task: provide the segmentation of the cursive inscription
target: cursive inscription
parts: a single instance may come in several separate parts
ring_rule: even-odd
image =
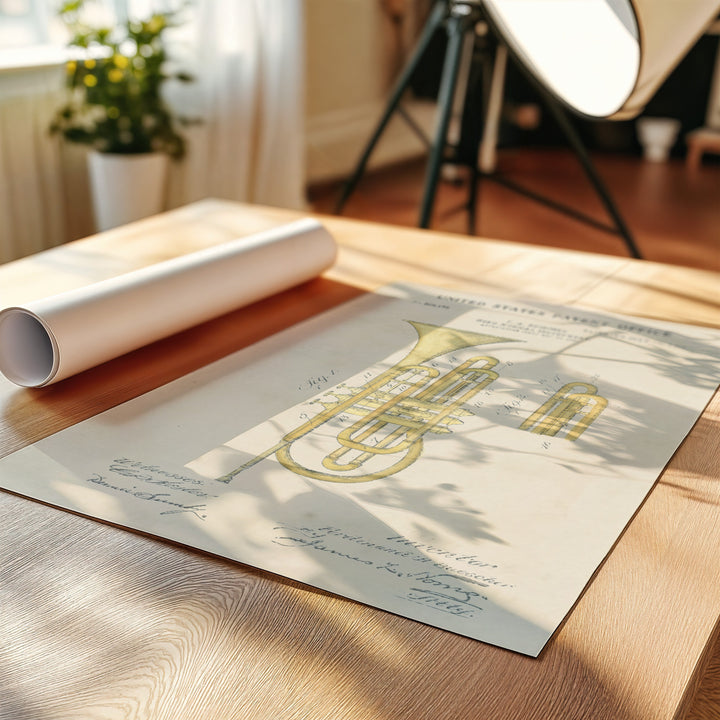
[[[472,554],[462,554],[409,540],[399,535],[375,540],[331,526],[317,527],[278,525],[275,529],[274,543],[280,547],[300,549],[340,558],[378,574],[379,582],[393,585],[399,597],[435,610],[457,616],[472,618],[482,611],[489,598],[483,592],[484,588],[513,588],[511,584],[502,581],[500,577],[482,572],[482,568],[498,567]]]
[[[206,518],[205,511],[207,507],[203,504],[185,504],[175,501],[169,493],[161,493],[144,491],[135,486],[129,487],[125,487],[111,483],[103,476],[99,474],[95,474],[87,479],[88,483],[101,486],[105,488],[124,493],[141,500],[164,504],[173,507],[159,513],[165,515],[184,513],[189,513],[203,520]]]
[[[339,551],[325,543],[320,539],[314,539],[306,537],[288,536],[276,536],[273,542],[278,545],[285,547],[301,547],[308,548],[340,557],[355,562],[359,564],[371,566],[373,562],[355,555]]]
[[[200,520],[205,520],[207,507],[203,500],[216,497],[205,490],[204,480],[181,474],[170,472],[156,465],[149,465],[129,458],[121,457],[113,460],[104,473],[96,473],[86,479],[87,483],[130,496],[139,500],[157,504],[161,509],[159,515],[189,514]]]
[[[182,492],[194,496],[204,498],[217,496],[208,494],[203,487],[205,481],[169,472],[155,465],[148,465],[126,458],[117,458],[110,464],[109,471],[117,475],[149,484],[166,488],[170,490]]]
[[[406,594],[406,598],[411,601],[452,615],[471,618],[476,617],[477,611],[481,611],[482,608],[456,599],[449,595],[443,593],[417,588],[411,588],[410,592]]]

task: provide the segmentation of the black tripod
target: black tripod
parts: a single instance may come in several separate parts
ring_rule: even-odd
[[[445,26],[448,39],[437,98],[438,116],[434,142],[430,143],[430,150],[418,225],[422,228],[429,228],[442,163],[468,164],[471,169],[468,206],[468,230],[473,235],[475,230],[478,184],[480,177],[490,179],[576,219],[622,237],[631,256],[637,258],[641,256],[630,232],[593,164],[577,132],[558,101],[531,76],[531,80],[562,131],[614,224],[607,225],[572,208],[524,188],[516,183],[495,173],[484,172],[477,166],[477,155],[481,136],[478,122],[471,135],[469,159],[463,161],[453,154],[447,139],[463,50],[469,42],[481,53],[486,78],[491,73],[494,60],[493,43],[501,42],[490,35],[479,39],[474,27],[483,17],[482,0],[436,0],[411,56],[400,74],[383,113],[337,203],[335,212],[340,213],[362,177],[371,154],[393,114],[399,110],[415,131],[419,130],[401,110],[400,103],[436,32]],[[487,112],[487,91],[483,99],[483,113]],[[477,42],[483,42],[483,47],[477,48]]]

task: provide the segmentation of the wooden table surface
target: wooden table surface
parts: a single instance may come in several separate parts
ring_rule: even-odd
[[[720,610],[720,398],[716,395],[566,620],[536,660],[382,612],[267,573],[77,516],[0,491],[0,718],[18,720],[102,718],[364,720],[605,718],[612,720],[718,717],[717,661],[712,655]],[[335,267],[317,280],[142,349],[51,387],[30,391],[0,380],[0,455],[4,455],[193,370],[309,316],[387,282],[410,281],[506,297],[519,297],[720,327],[720,276],[712,273],[623,259],[404,229],[321,217],[342,248]],[[0,267],[0,304],[8,305],[81,285],[295,219],[297,212],[206,201]]]

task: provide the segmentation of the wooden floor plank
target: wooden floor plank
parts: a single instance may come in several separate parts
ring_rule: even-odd
[[[693,173],[680,158],[675,158],[666,163],[651,163],[636,157],[621,155],[598,155],[593,157],[598,171],[635,238],[644,258],[654,261],[720,271],[720,164],[707,162]],[[479,190],[477,235],[526,243],[614,255],[627,255],[623,241],[617,236],[586,225],[487,180],[482,182]],[[601,204],[573,155],[562,149],[508,149],[500,151],[498,169],[514,181],[590,215],[604,223],[609,222]],[[365,175],[343,211],[345,217],[412,227],[416,227],[424,180],[425,160],[419,159]],[[467,218],[462,205],[467,202],[467,183],[440,182],[431,228],[436,230],[467,233]],[[332,213],[342,182],[310,188],[310,201],[314,212]]]

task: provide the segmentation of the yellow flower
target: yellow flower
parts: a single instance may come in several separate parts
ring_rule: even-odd
[[[86,75],[83,79],[84,84],[88,87],[93,87],[97,85],[97,78],[93,75]]]
[[[148,21],[146,26],[149,31],[154,34],[161,30],[165,25],[165,20],[161,16],[155,15]]]
[[[86,59],[84,62],[84,66],[88,69],[92,69],[96,67],[96,62],[94,59],[90,58],[91,59]]]
[[[72,74],[76,71],[77,63],[74,61],[68,61],[66,65],[66,69],[68,74]]]
[[[117,68],[112,68],[108,73],[108,78],[111,82],[115,83],[119,82],[123,79],[123,75],[124,75],[123,71]]]
[[[127,67],[129,63],[128,58],[123,55],[115,54],[113,57],[113,62],[117,68],[123,69]]]

